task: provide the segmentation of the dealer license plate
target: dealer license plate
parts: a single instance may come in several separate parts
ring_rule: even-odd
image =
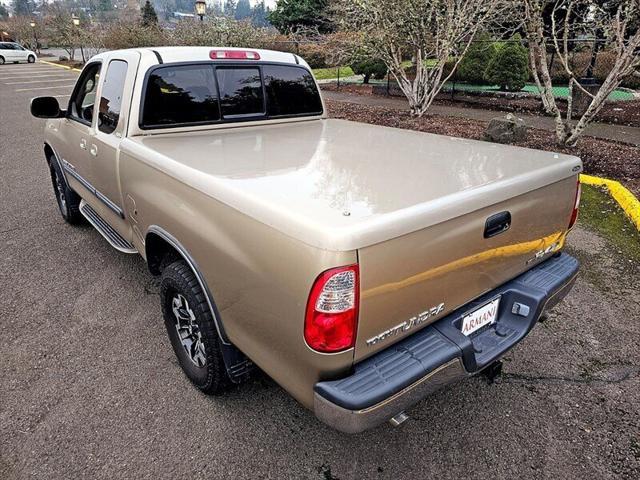
[[[497,318],[500,299],[499,296],[488,303],[472,312],[464,317],[462,323],[462,333],[467,336],[487,325],[495,323]]]

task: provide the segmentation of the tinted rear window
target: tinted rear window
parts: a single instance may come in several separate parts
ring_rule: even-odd
[[[149,77],[144,101],[143,124],[150,127],[171,125],[207,123],[217,121],[220,117],[217,93],[214,77],[214,72],[211,66],[203,65],[189,65],[187,66],[174,66],[159,68],[153,71]]]
[[[217,68],[216,71],[221,100],[221,109],[223,117],[232,117],[240,115],[261,115],[265,114],[262,88],[259,69],[256,67],[251,68]]]
[[[141,117],[141,125],[145,128],[199,125],[248,119],[305,115],[316,115],[322,113],[322,105],[319,94],[311,74],[302,67],[279,65],[236,65],[197,64],[193,65],[168,65],[155,68],[148,76]]]
[[[282,116],[308,114],[317,114],[322,112],[322,104],[313,78],[305,69],[299,68],[275,65],[268,65],[263,67],[263,74],[270,116]]]

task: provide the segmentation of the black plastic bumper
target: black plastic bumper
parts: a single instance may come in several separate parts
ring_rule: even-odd
[[[578,272],[578,260],[566,254],[559,254],[540,264],[525,273],[453,312],[444,318],[354,366],[353,374],[343,379],[320,382],[315,385],[315,413],[321,420],[339,430],[347,432],[358,432],[372,427],[389,419],[447,383],[475,374],[501,357],[528,334],[538,320],[544,309],[551,307],[561,300],[571,288]],[[500,301],[497,321],[468,336],[460,333],[463,316],[498,297]]]

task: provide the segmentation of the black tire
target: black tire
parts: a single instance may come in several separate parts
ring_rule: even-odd
[[[211,395],[223,392],[231,386],[231,382],[227,374],[213,317],[205,296],[192,270],[184,261],[180,260],[170,264],[162,271],[160,294],[162,310],[168,335],[177,358],[186,376],[203,392]],[[190,327],[180,329],[177,325],[185,325],[184,318],[191,318]],[[183,336],[178,333],[179,328]],[[182,324],[179,315],[183,320]]]
[[[80,211],[80,204],[81,200],[80,196],[69,187],[62,173],[58,164],[54,159],[50,159],[49,162],[52,184],[57,204],[60,212],[65,221],[70,224],[75,225],[81,222],[82,218]]]
[[[28,58],[28,63],[35,63],[35,57],[33,55],[29,55]]]
[[[3,56],[0,56],[0,65],[1,65],[5,64],[5,60]]]

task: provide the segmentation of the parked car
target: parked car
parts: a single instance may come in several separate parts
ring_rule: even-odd
[[[7,63],[16,63],[23,62],[34,63],[37,59],[36,53],[14,42],[0,42],[0,65]]]
[[[205,393],[217,393],[246,379],[255,363],[324,422],[343,432],[359,432],[390,419],[401,423],[405,409],[447,383],[496,368],[499,359],[530,332],[543,313],[565,297],[576,277],[579,263],[561,250],[578,214],[580,160],[573,156],[327,118],[326,107],[307,63],[295,54],[262,50],[196,47],[166,47],[111,51],[94,56],[83,69],[64,111],[53,96],[32,99],[31,114],[46,119],[44,152],[59,210],[66,221],[76,225],[84,216],[117,251],[142,255],[152,274],[161,276],[160,301],[166,329],[183,371]]]

